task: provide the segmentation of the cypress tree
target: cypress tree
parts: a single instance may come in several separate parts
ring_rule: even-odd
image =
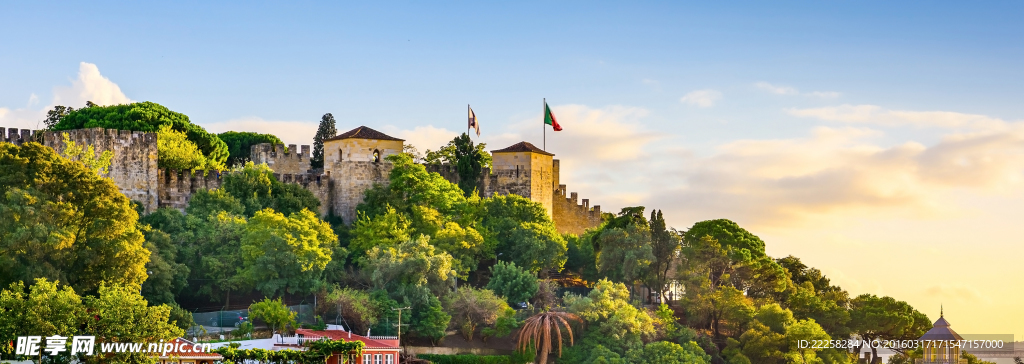
[[[316,134],[314,138],[313,147],[313,155],[310,161],[312,169],[322,169],[324,166],[324,140],[328,139],[337,135],[336,124],[335,119],[331,113],[325,113],[321,120]]]

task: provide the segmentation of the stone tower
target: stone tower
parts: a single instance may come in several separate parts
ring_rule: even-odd
[[[333,189],[331,205],[334,213],[341,217],[346,224],[350,224],[356,220],[356,207],[363,199],[364,191],[376,184],[387,184],[392,165],[383,158],[403,152],[404,140],[392,137],[368,127],[361,126],[324,141],[324,173],[333,182]]]
[[[530,199],[543,205],[549,216],[553,216],[552,202],[555,179],[553,158],[554,154],[544,151],[527,142],[523,141],[502,149],[492,151],[492,173],[496,177],[496,181],[492,179],[491,187],[496,194],[516,194]]]

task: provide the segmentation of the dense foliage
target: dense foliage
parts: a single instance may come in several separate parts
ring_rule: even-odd
[[[62,117],[51,129],[56,131],[99,127],[111,129],[154,132],[158,133],[158,141],[173,140],[177,142],[159,146],[158,151],[161,157],[158,162],[161,167],[170,168],[178,168],[223,169],[229,154],[227,145],[214,134],[208,132],[200,126],[192,123],[186,115],[172,111],[161,105],[151,102],[136,103],[108,106],[93,106],[75,110]],[[192,161],[203,160],[205,164],[201,166],[178,165],[171,161],[179,161],[183,160]],[[195,148],[196,153],[188,155],[180,155],[191,148]],[[180,140],[177,135],[183,135],[187,143]],[[172,155],[177,156],[171,160],[165,158]],[[169,147],[176,147],[173,149],[164,149]]]
[[[110,180],[101,177],[87,166],[62,157],[49,148],[36,143],[30,143],[20,146],[0,142],[0,284],[6,285],[18,281],[30,281],[41,278],[64,282],[80,292],[94,292],[104,283],[139,287],[147,277],[145,266],[151,254],[144,246],[144,234],[138,223],[138,214],[129,201]]]
[[[229,156],[226,162],[229,167],[241,165],[251,160],[251,146],[263,143],[268,143],[274,146],[279,145],[284,143],[276,136],[271,134],[264,134],[252,132],[243,132],[229,131],[216,135],[227,145]],[[294,153],[299,151],[288,151]]]

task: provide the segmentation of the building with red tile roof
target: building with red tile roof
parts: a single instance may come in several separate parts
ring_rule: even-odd
[[[165,345],[170,344],[169,350],[164,352],[163,347],[160,347],[160,352],[152,354],[155,356],[159,355],[156,361],[161,364],[211,364],[224,359],[221,355],[210,352],[211,348],[210,344],[198,344],[182,338],[177,338],[169,342],[159,345]]]

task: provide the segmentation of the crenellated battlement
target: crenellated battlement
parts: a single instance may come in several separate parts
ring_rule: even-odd
[[[192,170],[160,169],[157,176],[160,207],[169,207],[184,211],[188,204],[194,194],[203,189],[210,190],[221,187],[223,175],[228,172]]]
[[[566,195],[567,188],[565,184],[561,184],[555,191],[555,199],[562,198],[568,204],[567,208],[578,210],[579,213],[594,216],[600,219],[601,215],[601,209],[599,205],[590,206],[589,199],[578,200],[578,192],[569,192],[568,198]]]
[[[34,141],[41,142],[41,140],[37,140],[33,138],[41,137],[40,133],[41,131],[37,130],[0,127],[0,141],[6,142],[17,145]]]
[[[262,143],[251,146],[250,155],[251,160],[257,164],[264,163],[271,167],[276,173],[289,174],[300,174],[307,173],[310,169],[310,151],[311,149],[309,145],[302,145],[301,150],[294,144],[289,144],[287,150],[283,144],[272,145],[268,143]]]

